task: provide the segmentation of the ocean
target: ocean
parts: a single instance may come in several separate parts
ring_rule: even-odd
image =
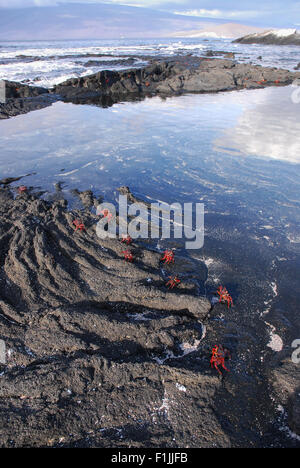
[[[164,39],[158,39],[134,40],[130,39],[81,41],[52,41],[0,42],[0,79],[4,79],[49,87],[62,82],[71,77],[81,77],[105,69],[117,69],[128,68],[128,64],[110,64],[118,59],[125,59],[134,55],[134,61],[132,65],[137,67],[146,63],[145,56],[188,54],[189,53],[198,56],[205,54],[207,50],[235,52],[237,61],[244,62],[250,62],[272,67],[285,68],[291,70],[299,63],[300,57],[292,46],[270,46],[233,44],[230,39],[172,39],[168,38]],[[100,60],[106,63],[99,65],[90,62]]]

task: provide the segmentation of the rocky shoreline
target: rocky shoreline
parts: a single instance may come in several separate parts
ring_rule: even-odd
[[[1,337],[6,346],[7,363],[0,365],[1,385],[0,393],[2,408],[0,446],[5,447],[253,447],[269,445],[260,435],[272,432],[275,408],[270,405],[269,382],[261,377],[271,374],[263,362],[257,363],[253,335],[264,334],[261,321],[255,320],[255,332],[241,321],[241,312],[237,305],[230,309],[219,303],[212,307],[209,300],[199,295],[192,279],[196,273],[205,281],[208,272],[205,263],[176,254],[175,265],[162,265],[160,252],[137,241],[131,247],[136,262],[125,262],[123,255],[124,245],[117,239],[100,240],[94,231],[98,218],[91,209],[99,202],[90,191],[76,193],[85,206],[78,210],[68,211],[66,202],[58,191],[53,201],[40,199],[41,194],[29,188],[20,191],[10,186],[11,180],[3,180],[0,191],[1,261],[0,283],[1,287],[0,311]],[[296,431],[299,401],[291,396],[296,393],[297,378],[293,378],[287,363],[274,363],[274,373],[277,394],[282,394],[282,404],[289,408],[289,426]],[[211,349],[217,343],[221,343],[230,351],[231,359],[225,362],[230,372],[223,370],[223,377],[210,367]],[[165,285],[167,276],[175,272],[183,279],[177,289],[169,290]],[[79,219],[85,224],[85,231],[75,230],[74,219]],[[123,186],[121,193],[125,190],[131,201],[136,198]],[[286,375],[282,383],[282,371],[285,367]]]
[[[291,84],[296,78],[300,78],[300,74],[286,70],[239,63],[233,60],[204,57],[200,58],[192,56],[179,56],[172,59],[155,61],[144,67],[118,71],[105,70],[92,75],[68,80],[50,89],[42,88],[19,83],[7,82],[7,104],[0,104],[0,120],[11,117],[50,105],[58,100],[83,104],[93,104],[105,107],[110,106],[117,102],[138,100],[153,96],[167,97],[190,93],[213,93],[246,89],[258,89],[270,86],[285,86]]]
[[[234,43],[249,44],[275,45],[289,45],[300,46],[300,35],[297,30],[280,30],[278,31],[274,30],[270,30],[262,33],[256,33],[247,35],[237,39],[233,41]]]
[[[206,350],[205,376],[195,375],[192,368],[162,365],[166,361],[173,358],[176,363],[197,350],[204,335],[204,327],[201,321],[208,317],[211,306],[207,299],[195,296],[192,285],[183,281],[176,291],[169,291],[160,272],[160,253],[140,248],[139,243],[132,245],[136,260],[133,264],[125,262],[121,253],[125,246],[117,240],[99,240],[95,232],[95,223],[98,218],[89,211],[90,203],[97,203],[91,192],[77,193],[88,206],[80,212],[67,212],[65,199],[47,203],[28,190],[16,196],[7,183],[0,191],[1,250],[3,267],[0,275],[1,289],[1,337],[5,342],[7,350],[7,364],[1,366],[1,395],[2,409],[0,446],[4,447],[45,446],[175,446],[174,437],[181,446],[199,444],[200,433],[191,435],[190,418],[195,418],[196,402],[191,403],[197,394],[203,398],[209,398],[220,384],[215,372],[209,370],[209,350]],[[168,418],[168,400],[171,390],[179,397],[185,393],[187,387],[196,393],[181,408],[175,427],[171,427]],[[73,222],[79,215],[87,230],[75,232]],[[178,272],[187,270],[185,259],[178,258],[176,267]],[[210,419],[215,417],[208,407],[201,424],[208,424]],[[228,442],[224,433],[217,443],[224,447]],[[191,270],[197,266],[190,264]]]

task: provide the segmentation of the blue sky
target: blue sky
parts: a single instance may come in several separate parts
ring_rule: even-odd
[[[118,5],[128,5],[140,7],[144,7],[178,14],[182,14],[196,17],[223,18],[230,21],[239,21],[246,24],[263,25],[278,27],[300,27],[300,1],[290,0],[205,0],[98,0],[64,0],[61,3],[104,3]],[[50,6],[58,4],[59,2],[55,0],[0,0],[0,8],[22,8],[32,6]]]

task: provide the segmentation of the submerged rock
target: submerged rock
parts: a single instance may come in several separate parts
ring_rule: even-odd
[[[133,58],[123,59],[119,58],[121,59],[112,60],[106,61],[108,60],[90,60],[86,62],[81,63],[85,67],[93,67],[102,66],[100,67],[106,66],[104,67],[111,66],[118,66],[133,65],[136,60]]]
[[[48,89],[40,87],[26,85],[22,83],[12,82],[5,80],[5,95],[6,103],[0,103],[0,119],[5,119],[16,116],[21,114],[25,114],[31,111],[44,108],[50,106],[53,102],[57,101],[57,96],[50,96]]]
[[[226,53],[224,56],[224,58],[228,58],[233,59],[235,58],[235,54],[231,52],[230,53]]]

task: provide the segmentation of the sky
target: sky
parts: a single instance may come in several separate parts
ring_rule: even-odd
[[[300,1],[290,0],[194,0],[86,0],[63,0],[63,3],[103,3],[119,5],[126,5],[149,8],[166,12],[197,17],[217,18],[221,18],[232,21],[242,21],[246,24],[269,25],[274,25],[274,27],[293,27],[297,28],[300,24]],[[60,2],[56,0],[0,0],[0,8],[21,8],[33,6],[51,6],[56,5]]]

